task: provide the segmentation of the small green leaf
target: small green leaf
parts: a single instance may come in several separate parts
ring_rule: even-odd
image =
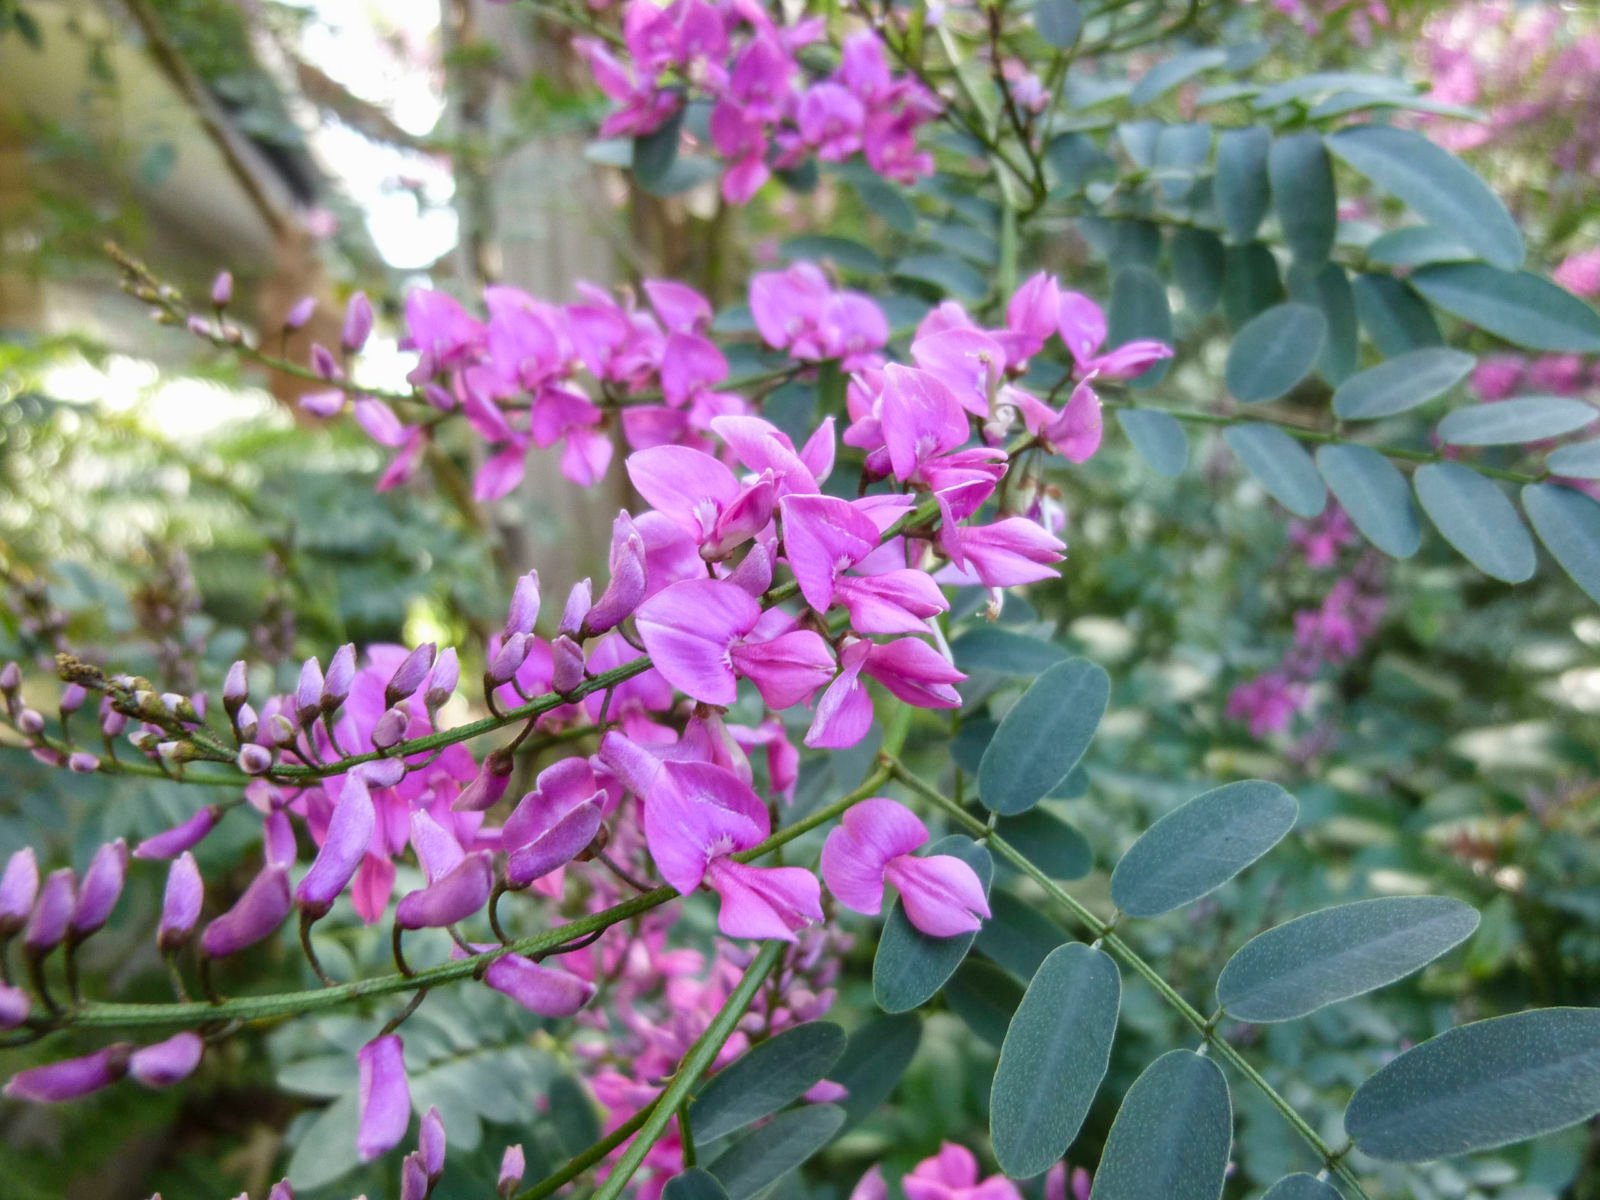
[[[1550,474],[1572,478],[1593,479],[1600,478],[1600,439],[1558,448],[1545,461]]]
[[[1521,444],[1560,436],[1588,426],[1600,415],[1600,411],[1582,401],[1566,397],[1541,395],[1517,397],[1453,410],[1440,421],[1437,432],[1442,441],[1456,445],[1492,445]]]
[[[168,140],[162,140],[151,145],[140,155],[137,167],[138,182],[144,187],[153,190],[161,188],[170,178],[177,165],[179,153],[176,144]]]
[[[878,1109],[891,1094],[914,1057],[920,1044],[922,1023],[915,1013],[873,1017],[850,1034],[844,1054],[832,1071],[832,1081],[845,1088],[847,1093],[842,1103],[848,1122],[852,1124],[865,1119]]]
[[[1444,394],[1468,376],[1476,364],[1474,356],[1453,349],[1436,347],[1409,352],[1353,375],[1336,389],[1332,402],[1335,414],[1343,420],[1363,420],[1383,418],[1408,411]]]
[[[1318,310],[1307,305],[1291,302],[1275,306],[1258,315],[1240,330],[1228,354],[1224,375],[1229,392],[1242,403],[1256,403],[1280,398],[1291,390],[1310,373],[1320,353],[1327,330],[1326,321]]]
[[[1537,566],[1533,541],[1510,501],[1493,481],[1466,466],[1448,462],[1423,465],[1414,473],[1413,484],[1422,507],[1448,542],[1485,574],[1508,583],[1521,583],[1532,577]]]
[[[1226,784],[1196,796],[1160,819],[1134,842],[1115,867],[1110,885],[1113,902],[1124,912],[1133,917],[1153,917],[1191,903],[1223,885],[1273,847],[1293,828],[1299,808],[1293,796],[1276,784],[1258,779]]]
[[[1188,440],[1180,423],[1168,414],[1157,410],[1133,409],[1119,409],[1116,413],[1117,420],[1135,448],[1157,474],[1167,477],[1175,477],[1182,474],[1187,463]]]
[[[1432,225],[1450,233],[1493,266],[1512,271],[1521,265],[1526,253],[1519,227],[1492,190],[1464,163],[1419,133],[1387,125],[1360,125],[1343,129],[1328,137],[1328,149],[1384,191],[1402,201]]]
[[[1041,674],[1003,718],[980,763],[978,778],[979,795],[987,809],[1006,817],[1027,811],[1064,779],[1085,753],[1109,700],[1109,680],[1103,669],[1081,657],[1051,667]]]
[[[945,938],[935,938],[921,932],[911,924],[897,898],[885,922],[874,959],[873,972],[873,996],[880,1007],[890,1013],[906,1012],[919,1006],[935,995],[965,957],[976,937],[976,932]],[[974,869],[987,892],[993,877],[993,861],[987,850],[961,835],[951,835],[932,845],[927,853],[955,855]]]
[[[1341,1200],[1339,1193],[1331,1185],[1309,1174],[1299,1173],[1280,1179],[1261,1200]]]
[[[1070,940],[1069,934],[1036,905],[1022,899],[1009,891],[996,889],[990,897],[991,917],[979,932],[976,945],[979,951],[1020,978],[1031,978],[1045,958],[1054,950]]]
[[[1227,60],[1227,51],[1221,48],[1204,48],[1180,53],[1155,65],[1141,77],[1129,95],[1130,102],[1136,106],[1143,106],[1151,103],[1186,81],[1206,71],[1223,65]]]
[[[869,247],[855,240],[832,235],[803,235],[787,239],[780,247],[781,254],[789,261],[808,260],[833,264],[844,269],[867,275],[881,275],[887,268],[881,257]]]
[[[695,1137],[709,1141],[742,1128],[790,1104],[826,1076],[845,1050],[846,1040],[843,1028],[828,1022],[811,1022],[792,1027],[761,1043],[718,1072],[701,1087],[689,1111]]]
[[[1327,335],[1318,362],[1318,370],[1324,379],[1337,387],[1355,371],[1359,356],[1359,326],[1353,290],[1344,268],[1329,261],[1313,269],[1297,262],[1288,271],[1289,293],[1292,299],[1319,309],[1327,323]]]
[[[709,1172],[700,1168],[688,1168],[668,1181],[662,1192],[663,1200],[728,1200],[728,1195],[719,1180]],[[700,1130],[695,1128],[696,1137],[700,1136]]]
[[[1069,660],[1068,652],[1051,642],[998,626],[983,624],[965,631],[952,641],[951,648],[956,665],[965,672],[984,671],[1021,678],[1032,678],[1049,666]]]
[[[1311,457],[1296,439],[1275,426],[1253,423],[1227,427],[1223,432],[1224,439],[1247,470],[1266,489],[1269,494],[1293,514],[1308,519],[1319,515],[1326,506],[1326,488]]]
[[[778,1114],[766,1124],[741,1138],[710,1163],[707,1169],[723,1186],[730,1200],[748,1200],[798,1167],[824,1147],[842,1127],[846,1119],[844,1109],[831,1104],[814,1104]]]
[[[1328,485],[1359,531],[1376,547],[1392,557],[1407,558],[1415,554],[1420,544],[1421,530],[1405,477],[1383,455],[1366,446],[1347,444],[1323,445],[1316,453],[1316,463]]]
[[[1088,843],[1076,829],[1043,807],[1036,807],[1020,815],[1002,818],[996,828],[1002,838],[1052,879],[1065,880],[1078,879],[1087,874],[1092,864],[1092,855]]]
[[[1121,980],[1115,963],[1103,952],[1076,942],[1055,949],[1039,966],[1006,1033],[991,1089],[990,1120],[995,1157],[1006,1175],[1022,1180],[1042,1173],[1062,1157],[1076,1136],[1105,1075],[1120,1008]]]
[[[1409,279],[1413,287],[1435,306],[1508,342],[1528,349],[1560,353],[1600,353],[1600,312],[1542,277],[1526,272],[1502,270],[1479,263],[1434,264],[1416,270]]]
[[[1173,275],[1184,297],[1186,309],[1195,315],[1204,315],[1214,309],[1221,297],[1227,258],[1226,249],[1219,238],[1208,230],[1185,226],[1175,231],[1171,244]]]
[[[1165,282],[1152,270],[1141,265],[1118,269],[1113,280],[1108,316],[1107,348],[1114,348],[1132,340],[1151,339],[1169,344],[1174,342],[1172,321]],[[1131,385],[1137,387],[1152,386],[1165,377],[1171,361],[1160,361],[1132,379]]]
[[[1330,157],[1320,134],[1308,131],[1275,138],[1269,156],[1269,173],[1274,208],[1286,241],[1298,262],[1315,265],[1326,261],[1333,247],[1338,223],[1336,194]]]
[[[1002,1045],[1011,1021],[1024,995],[1024,985],[1009,972],[994,963],[978,957],[969,957],[946,984],[942,993],[948,1005],[973,1031],[998,1050]]]
[[[1528,484],[1522,491],[1523,506],[1541,542],[1574,581],[1596,602],[1600,602],[1600,505],[1588,496],[1569,488],[1551,484]]]
[[[1034,10],[1034,23],[1037,31],[1045,42],[1058,49],[1070,49],[1077,41],[1083,25],[1083,15],[1076,0],[1037,0]]]
[[[649,134],[635,138],[631,162],[633,171],[641,186],[649,190],[665,182],[678,157],[682,129],[687,109],[681,105],[661,127]]]
[[[1224,1183],[1231,1148],[1232,1116],[1227,1084],[1220,1069],[1210,1060],[1185,1050],[1172,1050],[1146,1068],[1124,1098],[1107,1139],[1093,1183],[1092,1200],[1219,1200]]]
[[[989,292],[989,283],[979,271],[958,258],[936,254],[916,254],[900,260],[894,265],[892,273],[896,276],[931,284],[947,295],[966,301],[979,301]]]
[[[1368,73],[1338,71],[1312,73],[1276,84],[1260,92],[1255,101],[1256,109],[1266,109],[1318,95],[1324,95],[1335,92],[1353,92],[1376,96],[1412,94],[1414,90],[1406,81],[1395,77]]]
[[[1502,1016],[1454,1028],[1401,1054],[1358,1088],[1345,1113],[1345,1130],[1363,1153],[1383,1161],[1418,1162],[1501,1146],[1565,1128],[1600,1113],[1600,1008],[1551,1008]]]
[[[1467,939],[1478,926],[1478,914],[1471,906],[1447,897],[1416,896],[1379,898],[1330,907],[1287,922],[1250,939],[1226,964],[1217,982],[1217,1000],[1231,1018],[1258,1024],[1297,1019],[1331,1004],[1381,988],[1415,972]]]
[[[1443,338],[1431,310],[1408,284],[1387,275],[1362,274],[1355,277],[1352,288],[1361,325],[1370,340],[1385,357],[1393,357],[1426,347],[1443,345]]]
[[[1255,241],[1228,247],[1223,282],[1222,301],[1225,316],[1230,327],[1236,331],[1284,298],[1284,288],[1276,258],[1265,244]]]
[[[1271,135],[1265,127],[1253,126],[1226,130],[1219,135],[1214,190],[1216,202],[1230,241],[1241,244],[1252,241],[1266,213],[1270,199],[1268,169]]]

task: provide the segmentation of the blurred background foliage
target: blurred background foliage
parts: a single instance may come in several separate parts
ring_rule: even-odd
[[[771,191],[737,217],[699,192],[664,199],[624,185],[569,144],[598,111],[549,28],[473,0],[395,4],[152,0],[132,5],[0,0],[0,63],[46,53],[81,64],[80,99],[164,89],[158,125],[106,129],[74,105],[42,116],[6,106],[0,328],[0,654],[45,672],[62,645],[176,688],[212,687],[239,655],[270,665],[285,688],[300,658],[341,644],[434,639],[471,648],[504,610],[504,562],[547,570],[547,595],[601,565],[604,526],[565,510],[547,474],[486,515],[425,487],[375,494],[381,452],[349,424],[311,426],[295,415],[294,388],[145,321],[136,303],[114,297],[100,243],[115,238],[192,291],[225,265],[262,300],[260,328],[304,292],[332,313],[353,286],[391,292],[419,277],[469,293],[490,264],[529,290],[569,299],[572,264],[538,250],[538,236],[584,241],[610,280],[673,271],[736,307],[748,267],[821,252],[884,301],[901,334],[941,291],[986,293],[995,251],[959,145],[940,151],[952,172],[906,194],[831,170],[811,192]],[[1158,816],[1215,782],[1248,775],[1278,780],[1302,802],[1296,835],[1211,901],[1140,927],[1138,943],[1185,996],[1204,997],[1233,947],[1287,917],[1341,900],[1414,891],[1458,895],[1484,914],[1477,936],[1416,978],[1289,1026],[1230,1030],[1302,1112],[1329,1114],[1396,1048],[1476,1017],[1600,997],[1600,612],[1555,571],[1515,589],[1485,579],[1433,537],[1415,559],[1373,567],[1357,545],[1311,567],[1283,511],[1202,431],[1182,475],[1162,479],[1117,435],[1090,464],[1061,475],[1071,554],[1061,578],[1009,603],[996,627],[969,616],[954,640],[976,700],[943,737],[921,730],[909,753],[929,775],[962,787],[963,739],[1025,682],[999,630],[1043,631],[1112,673],[1112,706],[1080,778],[1049,806],[1082,834],[1088,851],[1074,893],[1104,908],[1108,865]],[[311,1198],[391,1195],[389,1173],[345,1170],[353,1120],[348,1052],[375,1023],[361,1013],[296,1023],[210,1056],[194,1086],[161,1095],[119,1089],[61,1110],[1,1106],[0,1190],[8,1199],[232,1196],[301,1162]],[[486,990],[461,988],[430,1002],[406,1030],[429,1087],[468,1115],[452,1137],[444,1195],[488,1195],[503,1144],[526,1143],[532,1172],[594,1139],[557,1044]],[[1547,267],[1595,245],[1600,189],[1565,149],[1594,133],[1600,60],[1585,74],[1544,52],[1486,73],[1485,109],[1522,106],[1467,156],[1503,195]],[[1487,4],[1204,4],[1184,36],[1199,46],[1262,41],[1256,79],[1350,67],[1446,83],[1455,30]],[[874,1160],[895,1175],[949,1140],[979,1139],[997,1048],[954,991],[928,1019],[918,1056],[893,1100],[783,1191],[841,1198]],[[6,748],[0,854],[30,840],[78,863],[105,838],[153,834],[188,810],[173,786],[67,775]],[[1284,730],[1257,737],[1227,710],[1231,690],[1276,665],[1295,638],[1295,612],[1319,606],[1336,578],[1375,569],[1385,608],[1355,654],[1313,680],[1307,705]],[[1597,1200],[1600,1153],[1591,1127],[1529,1145],[1413,1170],[1364,1164],[1391,1197]],[[966,1005],[1019,988],[1045,949],[1063,938],[1022,879],[1002,876],[996,921],[964,972]],[[1092,1157],[1139,1066],[1189,1035],[1146,992],[1129,987],[1111,1074],[1074,1153]],[[159,959],[137,934],[159,902],[154,877],[134,871],[126,920],[91,944],[85,973],[133,999],[164,995]],[[1255,1195],[1282,1172],[1315,1166],[1256,1095],[1241,1089],[1232,1196]],[[1104,299],[1117,247],[1048,219],[1032,229],[1021,257]],[[1203,408],[1217,392],[1222,326],[1187,328],[1185,359],[1160,387],[1163,400]],[[532,151],[585,176],[599,207],[515,175],[516,155]],[[1528,3],[1499,8],[1559,26],[1551,44],[1595,43],[1593,12]],[[1070,87],[1136,78],[1173,45],[1076,67]],[[355,974],[384,962],[374,931],[345,928],[330,970]],[[261,986],[309,985],[303,959],[271,944],[251,960]],[[849,754],[807,765],[801,803],[858,774]],[[932,279],[886,278],[882,262],[923,247],[945,252]],[[774,420],[799,427],[818,404],[813,386],[793,385],[773,400]],[[855,1028],[874,1012],[866,983],[843,992],[834,1018]],[[208,876],[240,858],[227,824],[202,847]],[[503,91],[491,121],[463,116],[486,75]],[[229,125],[221,143],[193,125],[211,103]],[[328,49],[381,64],[342,79]],[[225,209],[242,227],[219,241],[206,223]],[[870,978],[871,939],[861,938],[851,980]],[[329,158],[350,137],[368,148],[336,169]],[[172,173],[204,158],[179,203]],[[531,205],[550,229],[520,225]]]

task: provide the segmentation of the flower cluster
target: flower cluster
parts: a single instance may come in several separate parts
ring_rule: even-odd
[[[932,156],[916,148],[916,130],[939,113],[938,99],[914,79],[891,72],[881,42],[869,31],[844,39],[837,69],[818,77],[801,60],[801,52],[820,43],[826,30],[820,17],[780,26],[761,7],[727,0],[676,0],[666,7],[647,0],[632,0],[623,8],[620,58],[598,38],[580,38],[575,45],[589,63],[597,86],[617,107],[602,123],[601,136],[644,137],[671,125],[689,103],[709,103],[709,136],[716,149],[729,163],[720,188],[728,203],[745,204],[775,172],[795,168],[810,157],[833,163],[861,155],[875,173],[907,184],[932,172]]]

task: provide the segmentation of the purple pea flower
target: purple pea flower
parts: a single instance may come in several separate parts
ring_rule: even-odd
[[[424,682],[434,662],[436,654],[436,645],[428,641],[412,650],[396,669],[386,686],[384,703],[386,708],[392,708],[401,701],[412,696]]]
[[[207,956],[215,958],[229,956],[257,943],[270,935],[283,921],[292,907],[287,867],[274,863],[264,867],[247,888],[233,907],[210,923],[202,933],[201,948]]]
[[[325,914],[353,877],[370,845],[376,822],[376,811],[367,786],[360,776],[351,774],[347,778],[329,823],[326,836],[309,870],[296,889],[296,900],[307,918],[316,919]]]
[[[28,1017],[31,1007],[31,998],[27,992],[21,988],[0,984],[0,1030],[10,1030],[22,1024]]]
[[[414,1152],[402,1159],[400,1195],[400,1200],[426,1200],[430,1185],[426,1170],[418,1153]]]
[[[115,842],[102,845],[95,854],[79,888],[70,926],[75,937],[82,938],[100,929],[108,918],[123,890],[129,854],[126,842],[119,838]]]
[[[203,881],[196,861],[191,853],[184,851],[173,862],[168,874],[157,940],[159,948],[164,952],[176,950],[187,942],[200,915],[204,897]]]
[[[134,1050],[128,1059],[128,1074],[147,1087],[158,1089],[170,1086],[188,1077],[199,1064],[204,1046],[202,1039],[192,1031],[183,1031],[166,1040]]]
[[[316,302],[313,297],[307,296],[301,298],[292,305],[285,316],[283,324],[285,332],[298,330],[305,326],[310,320],[316,309]]]
[[[325,713],[334,712],[343,704],[349,693],[355,677],[357,667],[354,645],[347,643],[339,648],[331,659],[325,676],[319,704]]]
[[[346,351],[354,353],[364,346],[373,328],[374,316],[372,305],[364,292],[357,291],[349,298],[341,338],[341,345]]]
[[[5,1085],[3,1092],[7,1097],[39,1103],[59,1103],[85,1096],[116,1082],[126,1073],[132,1048],[128,1043],[116,1043],[91,1054],[48,1064],[19,1072]]]
[[[508,1197],[517,1190],[525,1172],[525,1156],[521,1144],[515,1144],[507,1147],[503,1154],[497,1185],[498,1194],[502,1197]]]
[[[437,1181],[444,1169],[447,1144],[446,1135],[442,1119],[436,1106],[430,1106],[422,1118],[419,1136],[419,1153],[430,1184]]]
[[[60,943],[66,933],[75,905],[76,877],[71,868],[59,868],[47,877],[42,887],[28,923],[24,941],[28,950],[36,954],[46,953]]]
[[[459,663],[457,653],[454,647],[446,647],[438,656],[433,667],[425,694],[425,705],[431,712],[447,702],[455,692],[459,678]]]
[[[542,1016],[556,1018],[570,1017],[584,1007],[595,994],[594,985],[567,972],[544,966],[520,955],[506,954],[495,960],[486,969],[484,980],[490,987],[510,997],[530,1011]]]
[[[359,1119],[357,1147],[360,1158],[368,1162],[391,1149],[403,1138],[409,1122],[411,1102],[403,1055],[403,1041],[397,1034],[385,1034],[364,1045],[358,1053],[359,1081]]]
[[[163,860],[170,859],[192,848],[205,838],[214,827],[221,815],[221,809],[215,805],[208,805],[177,826],[142,841],[133,852],[133,857],[142,860]]]
[[[0,939],[10,938],[27,923],[38,894],[40,878],[35,851],[30,847],[24,847],[10,855],[4,872],[0,876]]]

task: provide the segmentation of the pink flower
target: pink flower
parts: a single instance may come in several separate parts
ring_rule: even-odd
[[[1504,399],[1514,394],[1521,383],[1526,366],[1525,360],[1518,355],[1493,355],[1482,359],[1471,375],[1471,385],[1482,400],[1489,401]]]
[[[855,911],[875,916],[881,909],[885,884],[893,885],[900,894],[907,917],[920,931],[935,937],[947,937],[977,930],[990,912],[983,886],[970,866],[952,855],[916,857],[911,852],[928,842],[928,830],[914,814],[894,800],[874,797],[852,807],[828,836],[821,858],[822,877],[838,901]]]
[[[765,528],[770,520],[776,493],[771,479],[761,478],[751,485],[741,485],[726,466],[708,454],[682,446],[660,446],[634,452],[626,461],[630,480],[646,501],[689,533],[700,547],[702,556],[712,561],[723,557]]]
[[[940,570],[935,577],[941,583],[979,583],[992,588],[1005,588],[1055,577],[1055,565],[1064,556],[1065,544],[1034,521],[1024,517],[1009,517],[985,526],[947,525],[942,531],[941,543],[952,560],[952,565]]]
[[[883,387],[880,399],[880,421],[891,468],[896,478],[902,481],[912,480],[926,462],[960,448],[970,437],[969,421],[957,395],[941,378],[928,371],[890,364],[883,370]]]
[[[1102,438],[1103,424],[1100,400],[1086,380],[1077,384],[1060,412],[1055,412],[1046,404],[1019,389],[1007,389],[1007,395],[1018,407],[1025,426],[1045,448],[1075,463],[1086,462],[1098,449]]]
[[[889,325],[880,308],[870,298],[854,292],[834,292],[820,268],[809,262],[797,262],[783,272],[757,273],[751,280],[749,299],[751,312],[763,340],[775,348],[788,350],[793,358],[811,361],[840,358],[844,369],[851,370],[870,364],[873,353],[887,344]]]
[[[879,549],[879,528],[860,506],[829,496],[787,496],[780,502],[786,555],[805,600],[816,610],[824,613],[838,599],[851,613],[852,627],[859,632],[878,633],[926,632],[925,619],[949,608],[937,585],[923,572],[906,568],[893,568],[862,577],[843,574]]]
[[[731,772],[706,762],[665,762],[654,775],[645,798],[644,825],[649,852],[663,878],[681,893],[688,894],[705,882],[721,897],[718,928],[729,937],[793,940],[798,929],[822,919],[819,881],[808,871],[791,867],[760,868],[736,862],[730,855],[757,845],[771,832],[768,811],[754,792]]]
[[[1021,1200],[1021,1194],[1010,1180],[998,1175],[979,1181],[977,1159],[964,1147],[946,1141],[936,1155],[918,1164],[901,1182],[907,1200]]]
[[[1113,379],[1131,378],[1142,373],[1156,362],[1172,357],[1172,347],[1152,340],[1131,341],[1103,355],[1098,353],[1108,333],[1104,311],[1088,297],[1078,292],[1064,291],[1060,294],[1059,331],[1080,370],[1087,374],[1097,374]]]
[[[791,630],[763,640],[750,638],[764,618],[759,602],[734,583],[703,578],[676,583],[644,602],[636,614],[637,627],[658,672],[682,692],[702,702],[727,707],[735,701],[737,677],[749,678],[771,708],[782,709],[803,701],[831,677],[834,662],[825,641],[812,630]]]
[[[800,99],[797,120],[801,135],[806,145],[816,151],[818,158],[831,162],[843,161],[859,150],[866,111],[861,101],[845,87],[837,83],[823,81],[810,87]]]
[[[1552,274],[1552,279],[1561,286],[1584,298],[1600,295],[1600,246],[1568,255]]]
[[[872,725],[872,703],[860,678],[863,673],[879,682],[896,697],[914,706],[928,708],[959,708],[961,701],[953,686],[967,677],[929,646],[917,638],[907,637],[881,644],[863,640],[847,639],[840,652],[840,672],[817,702],[816,716],[803,741],[811,748],[844,748],[857,744]]]
[[[1040,271],[1019,286],[1008,302],[1006,313],[1006,328],[1011,337],[1011,364],[1016,365],[1040,351],[1051,335],[1059,330],[1061,314],[1061,291],[1053,276]]]
[[[603,820],[606,795],[587,759],[579,757],[559,761],[539,773],[535,789],[524,796],[507,820],[501,832],[502,846],[508,855],[507,878],[513,886],[522,887],[546,876],[572,860],[593,842]]]
[[[358,1054],[359,1080],[359,1121],[356,1144],[361,1161],[371,1161],[394,1147],[404,1136],[409,1123],[411,1103],[403,1056],[403,1042],[397,1034],[385,1034],[362,1046]]]

